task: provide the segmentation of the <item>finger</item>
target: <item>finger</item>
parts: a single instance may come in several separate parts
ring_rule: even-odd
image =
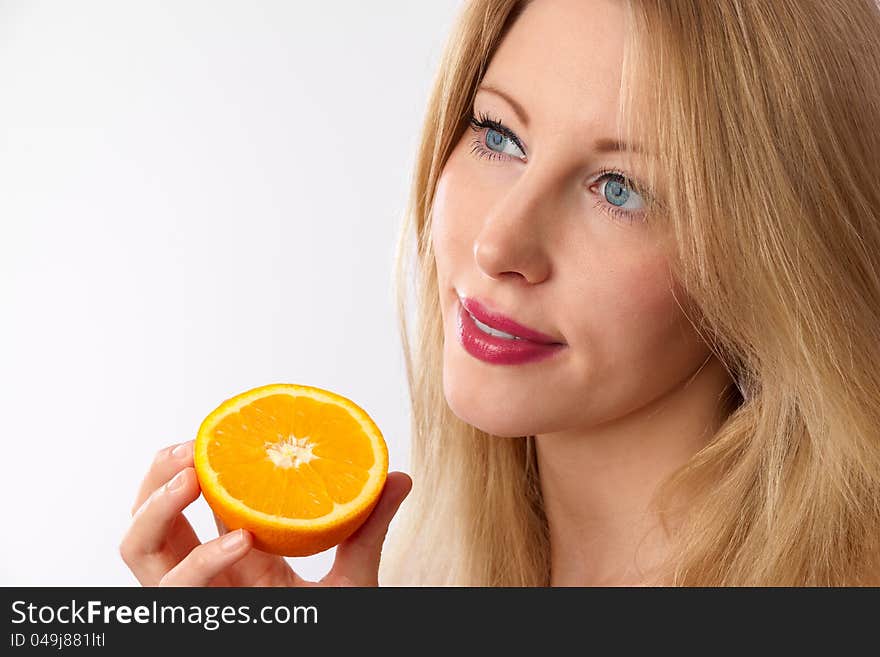
[[[182,469],[193,465],[193,439],[178,444],[169,446],[158,451],[154,457],[152,464],[142,482],[131,510],[133,516],[138,509],[154,491],[165,484]]]
[[[183,513],[179,513],[172,524],[167,540],[172,551],[176,556],[178,561],[185,557],[189,552],[201,543],[201,542],[186,517]]]
[[[160,586],[206,586],[218,575],[244,557],[252,547],[252,536],[247,530],[239,529],[212,540],[197,547],[185,558],[165,575],[160,582]]]
[[[230,567],[230,575],[238,581],[247,582],[249,586],[263,586],[263,582],[273,582],[283,580],[287,581],[287,586],[307,586],[314,583],[303,578],[295,572],[282,556],[262,551],[253,547],[242,559]],[[219,516],[214,512],[215,525],[221,537],[229,531]]]
[[[200,491],[193,468],[185,468],[165,485],[154,491],[138,509],[120,545],[120,555],[143,586],[155,586],[166,573],[180,562],[183,556],[169,539],[173,532],[184,532],[178,544],[183,540],[191,546],[187,553],[191,552],[192,546],[198,545],[198,540],[182,513],[184,508],[199,497]],[[181,524],[181,517],[186,525]],[[188,527],[189,535],[185,534]]]
[[[391,472],[388,476],[381,496],[376,506],[364,524],[352,535],[337,546],[334,564],[328,576],[338,577],[360,586],[376,586],[378,582],[378,571],[382,547],[390,522],[412,487],[412,479],[404,472]]]

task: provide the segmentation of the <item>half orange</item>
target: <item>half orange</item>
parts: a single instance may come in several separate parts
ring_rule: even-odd
[[[285,556],[306,556],[331,548],[346,539],[366,520],[380,497],[388,471],[388,449],[379,428],[361,407],[341,395],[316,387],[283,382],[257,387],[226,400],[203,420],[194,445],[194,463],[201,489],[208,504],[229,530],[244,528],[253,533],[255,548]]]

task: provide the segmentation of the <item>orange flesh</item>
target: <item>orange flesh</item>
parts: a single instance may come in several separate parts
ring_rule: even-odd
[[[214,429],[207,451],[208,462],[227,492],[254,510],[283,517],[309,519],[321,517],[331,512],[335,503],[340,504],[350,501],[359,494],[368,478],[368,470],[375,463],[370,441],[359,425],[343,408],[304,397],[277,394],[258,399],[222,419]]]

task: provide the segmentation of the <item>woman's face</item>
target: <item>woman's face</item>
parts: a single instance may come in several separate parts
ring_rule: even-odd
[[[444,393],[451,408],[462,420],[495,435],[516,436],[584,429],[622,416],[662,396],[697,370],[709,354],[675,299],[686,305],[686,295],[671,281],[666,244],[638,211],[644,199],[627,182],[641,180],[647,155],[632,155],[632,166],[625,168],[624,153],[602,148],[614,139],[623,49],[622,13],[616,0],[537,0],[527,7],[498,48],[481,82],[512,99],[484,89],[477,92],[473,108],[478,123],[486,118],[504,125],[466,129],[443,169],[434,204],[432,232],[444,329]],[[485,335],[461,309],[460,296],[474,301],[562,344],[550,346]]]

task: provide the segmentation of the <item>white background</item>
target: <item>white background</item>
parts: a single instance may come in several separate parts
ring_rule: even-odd
[[[120,2],[0,1],[0,365],[0,409],[2,413],[0,585],[137,585],[117,551],[137,488],[156,450],[194,436],[202,419],[227,397],[263,384],[288,381],[327,388],[353,399],[375,419],[389,443],[392,469],[408,470],[409,407],[391,284],[394,247],[406,203],[415,151],[430,83],[459,4],[456,0],[343,2]],[[209,509],[201,497],[185,511],[203,541],[217,535]],[[332,564],[333,552],[289,560],[304,578],[319,579]]]

